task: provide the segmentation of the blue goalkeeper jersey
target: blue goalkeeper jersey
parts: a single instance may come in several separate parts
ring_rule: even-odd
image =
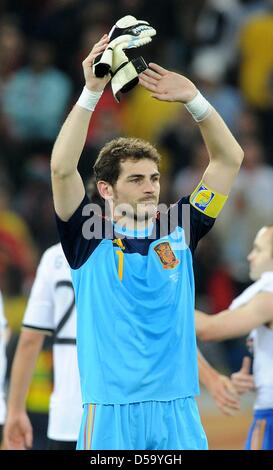
[[[73,284],[75,292],[77,316],[77,346],[83,403],[112,404],[124,404],[146,401],[167,401],[199,394],[196,341],[194,319],[194,282],[192,256],[199,239],[208,232],[215,221],[189,204],[189,197],[183,198],[165,214],[158,217],[148,231],[141,233],[125,231],[105,219],[102,236],[98,239],[87,237],[83,228],[89,219],[86,208],[90,202],[86,195],[81,204],[67,223],[57,218],[58,227],[64,252],[71,267]],[[186,228],[184,218],[188,221]]]

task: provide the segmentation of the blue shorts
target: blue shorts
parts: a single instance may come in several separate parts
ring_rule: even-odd
[[[273,409],[265,409],[263,410],[254,410],[254,416],[253,421],[250,428],[245,448],[247,450],[273,450]]]
[[[171,401],[151,401],[120,405],[96,405],[88,404],[84,405],[83,417],[76,450],[187,450],[206,450],[208,446],[206,436],[201,423],[197,405],[194,398],[190,397]]]

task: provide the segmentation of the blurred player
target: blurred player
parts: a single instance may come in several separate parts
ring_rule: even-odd
[[[148,143],[137,139],[121,138],[110,142],[103,147],[95,164],[94,170],[100,195],[112,206],[112,219],[93,217],[90,221],[90,207],[77,166],[83,149],[92,113],[110,77],[96,78],[92,70],[94,59],[105,50],[109,41],[106,34],[94,47],[83,63],[86,84],[83,93],[66,120],[53,148],[51,165],[54,202],[60,236],[65,255],[70,265],[77,306],[77,344],[84,409],[77,449],[207,449],[207,440],[203,430],[194,396],[198,394],[198,384],[196,342],[194,326],[194,282],[192,266],[192,256],[198,242],[211,228],[225,201],[242,162],[243,154],[242,150],[217,113],[187,78],[152,64],[151,69],[142,73],[141,82],[158,100],[182,102],[199,124],[210,158],[210,162],[201,182],[191,196],[183,198],[162,218],[156,217],[160,189],[157,150]],[[184,204],[191,215],[189,225],[190,243],[185,242],[185,221],[182,217]]]
[[[50,401],[48,432],[48,450],[74,450],[79,430],[82,411],[78,367],[76,353],[76,317],[74,291],[71,280],[70,270],[59,243],[46,250],[39,265],[24,317],[22,329],[12,368],[7,417],[4,432],[4,445],[6,449],[15,450],[31,448],[33,440],[32,427],[26,411],[26,399],[28,390],[34,370],[36,361],[46,335],[53,335],[53,352],[54,386]]]
[[[5,377],[6,371],[6,337],[7,323],[4,315],[4,311],[2,298],[1,291],[0,294],[0,445],[1,447],[2,435],[2,430],[5,419],[6,411],[5,397],[4,388]]]
[[[240,394],[255,387],[257,394],[254,406],[254,417],[247,440],[246,449],[254,449],[273,450],[273,226],[261,228],[254,241],[253,248],[248,257],[250,269],[250,278],[255,282],[233,301],[229,309],[212,316],[196,311],[196,328],[198,337],[205,341],[213,340],[217,341],[242,336],[251,332],[250,339],[253,343],[254,361],[253,367],[254,381],[250,371],[250,358],[245,358],[241,370],[232,376],[232,381]]]

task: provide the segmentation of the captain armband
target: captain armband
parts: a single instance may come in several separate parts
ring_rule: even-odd
[[[197,187],[193,192],[190,197],[190,204],[194,207],[199,211],[210,217],[215,218],[219,215],[228,197],[227,195],[224,195],[212,190],[202,181],[201,181]]]

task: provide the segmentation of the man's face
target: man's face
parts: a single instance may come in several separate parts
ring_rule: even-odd
[[[250,274],[250,278],[254,281],[258,280],[264,272],[269,271],[273,271],[273,229],[265,227],[258,232],[254,241],[252,250],[248,256]]]
[[[113,189],[113,202],[115,214],[119,216],[124,209],[126,211],[126,215],[139,221],[148,220],[152,218],[156,215],[157,207],[159,199],[160,187],[159,179],[160,175],[156,163],[149,159],[142,159],[138,161],[127,160],[121,164],[121,169],[119,177]],[[128,205],[128,210],[127,212],[126,205]]]

